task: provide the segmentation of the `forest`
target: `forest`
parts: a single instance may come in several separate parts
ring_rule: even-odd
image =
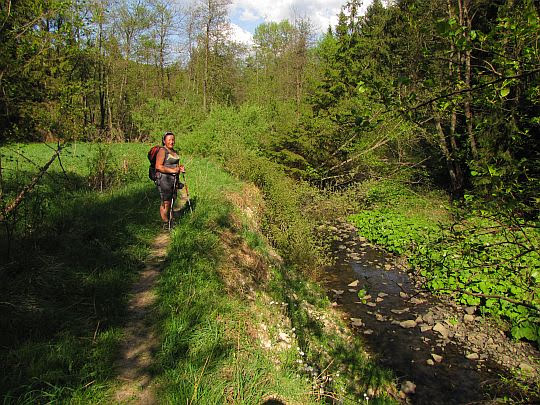
[[[355,403],[367,392],[378,403],[400,399],[384,369],[344,356],[350,374],[371,372],[369,382],[352,380],[325,382],[328,395],[303,397],[300,383],[256,373],[273,362],[245,357],[227,339],[243,334],[232,323],[266,309],[264,302],[254,309],[234,295],[230,304],[219,301],[236,282],[212,272],[220,256],[231,249],[217,232],[232,232],[253,250],[258,272],[249,285],[265,285],[265,294],[288,303],[290,319],[312,364],[325,360],[316,347],[326,347],[333,338],[310,331],[309,311],[300,312],[301,292],[317,309],[324,299],[310,298],[323,268],[332,264],[330,243],[320,234],[336,221],[350,222],[362,237],[393,256],[406,258],[408,270],[421,280],[423,290],[473,310],[490,321],[510,340],[537,350],[540,343],[540,6],[535,0],[373,0],[364,14],[361,0],[343,1],[337,25],[320,34],[308,16],[258,25],[250,45],[235,40],[229,16],[231,0],[201,0],[175,3],[162,0],[4,0],[0,5],[0,247],[0,331],[0,363],[11,373],[0,379],[5,403],[98,402],[110,395],[108,382],[121,336],[122,316],[129,291],[157,233],[157,198],[146,175],[146,152],[167,130],[176,133],[176,147],[186,158],[187,177],[197,206],[192,217],[171,233],[172,270],[184,268],[193,261],[210,285],[193,273],[181,276],[200,286],[200,297],[188,289],[172,293],[180,278],[170,270],[159,286],[159,318],[163,341],[155,368],[166,403],[264,403],[262,388],[276,391],[281,384],[295,403],[338,403],[340,397]],[[528,403],[540,398],[537,357],[528,380],[508,383],[508,403]],[[230,188],[244,197],[227,197],[245,209],[247,198],[260,209],[260,220],[238,219],[223,198]],[[200,381],[203,373],[232,374],[233,389]],[[222,324],[204,304],[204,290],[228,317]],[[207,352],[195,326],[199,321],[216,348]],[[184,320],[174,319],[183,299],[195,303]],[[332,362],[316,366],[318,384],[323,374],[340,367]],[[177,336],[180,325],[193,334],[183,340]],[[274,248],[284,260],[278,265],[272,261]],[[12,371],[25,362],[31,364],[23,372]],[[47,360],[37,355],[50,347]],[[240,191],[247,184],[260,191]],[[200,353],[190,364],[188,353]],[[237,367],[245,361],[247,375]],[[122,220],[123,211],[134,227]]]

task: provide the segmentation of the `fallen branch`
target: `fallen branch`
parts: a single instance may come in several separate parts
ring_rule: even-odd
[[[459,289],[454,289],[456,290],[451,290],[449,291],[457,292],[469,295],[476,297],[480,297],[490,299],[499,299],[507,301],[517,305],[520,305],[534,310],[538,312],[540,312],[540,308],[534,305],[525,302],[512,299],[504,296],[498,295],[493,295],[478,293],[473,293],[465,290]]]
[[[14,201],[6,207],[0,215],[0,222],[4,222],[7,216],[19,206],[22,202],[25,196],[32,191],[38,182],[61,152],[62,147],[59,145],[50,159],[40,170],[37,175],[33,178],[31,182],[24,187],[22,191],[18,194]]]

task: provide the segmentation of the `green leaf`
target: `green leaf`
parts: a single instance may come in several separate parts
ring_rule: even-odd
[[[520,339],[524,338],[531,341],[535,341],[539,338],[538,333],[538,329],[533,323],[529,321],[525,321],[519,325],[514,326],[511,330],[512,336],[516,339]]]
[[[506,97],[510,93],[510,89],[507,87],[506,87],[502,89],[501,88],[500,93],[501,97]]]

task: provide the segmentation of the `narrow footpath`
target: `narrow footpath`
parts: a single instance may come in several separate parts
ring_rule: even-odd
[[[421,281],[407,274],[399,258],[373,246],[359,236],[352,225],[342,223],[324,226],[321,232],[333,240],[333,251],[335,264],[326,269],[325,282],[328,297],[352,327],[365,341],[368,348],[382,365],[392,370],[397,378],[402,400],[407,403],[437,405],[456,404],[487,403],[496,398],[507,397],[522,398],[520,392],[511,392],[508,385],[501,383],[501,379],[510,376],[512,372],[519,373],[525,378],[537,376],[540,353],[531,345],[525,342],[514,342],[496,327],[481,317],[476,307],[461,307],[450,301],[443,300],[422,289]]]
[[[154,287],[165,260],[167,247],[170,239],[169,233],[162,233],[154,241],[149,260],[141,273],[138,281],[133,285],[126,320],[126,326],[124,330],[124,337],[116,367],[118,378],[121,382],[115,393],[114,398],[117,403],[148,405],[157,403],[154,392],[150,370],[159,341],[153,328],[153,322],[155,318],[153,314],[156,297]]]

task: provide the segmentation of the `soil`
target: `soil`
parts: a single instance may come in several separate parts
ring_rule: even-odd
[[[418,404],[455,404],[490,403],[501,396],[518,397],[520,393],[508,392],[509,385],[501,384],[502,380],[517,372],[524,383],[537,376],[540,354],[533,346],[527,343],[512,341],[498,328],[479,315],[475,307],[464,308],[434,296],[422,289],[422,280],[409,275],[399,258],[371,245],[359,236],[352,225],[341,223],[324,226],[323,233],[334,240],[332,249],[336,263],[325,270],[325,282],[328,296],[358,334],[362,336],[369,350],[377,357],[380,364],[394,371],[401,389],[400,395],[404,402]],[[526,399],[536,401],[540,398]]]
[[[116,371],[120,384],[115,393],[114,398],[117,403],[149,405],[157,403],[154,393],[154,389],[150,368],[153,362],[154,354],[158,350],[159,341],[153,328],[154,315],[154,306],[156,295],[153,289],[163,265],[166,255],[166,251],[170,238],[168,233],[162,233],[155,240],[152,247],[151,258],[141,273],[138,281],[133,285],[131,293],[132,297],[129,302],[123,341],[120,350],[120,355],[116,365]]]

